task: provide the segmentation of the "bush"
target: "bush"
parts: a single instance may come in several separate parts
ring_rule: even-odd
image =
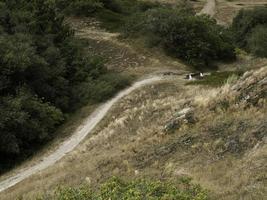
[[[174,9],[168,8],[155,8],[147,11],[147,12],[135,15],[129,21],[125,31],[125,37],[141,37],[145,36],[146,40],[149,40],[152,46],[161,46],[172,56],[183,59],[188,63],[198,68],[211,67],[214,60],[230,60],[235,59],[235,56],[232,36],[230,31],[216,24],[216,21],[206,16],[197,16],[193,15],[193,12],[179,8]]]
[[[147,180],[139,180],[128,182],[122,180],[117,178],[112,178],[112,179],[101,185],[99,190],[95,191],[90,190],[88,186],[83,186],[79,188],[60,188],[56,191],[54,195],[49,197],[43,198],[49,200],[103,200],[110,199],[115,200],[152,199],[163,200],[167,199],[184,200],[208,200],[207,192],[198,185],[193,184],[187,179],[182,179],[178,181],[174,182],[149,181]]]
[[[67,13],[72,14],[78,16],[90,16],[98,10],[103,8],[103,4],[101,1],[97,0],[73,0],[75,1],[71,1],[71,3],[67,6],[66,11]]]
[[[267,26],[259,25],[253,29],[251,34],[248,39],[248,49],[249,49],[251,53],[260,57],[267,57]]]
[[[243,10],[239,11],[238,15],[234,18],[232,26],[235,36],[235,41],[238,46],[238,47],[243,48],[249,52],[254,54],[258,56],[265,56],[267,55],[266,50],[266,46],[267,40],[266,36],[267,24],[267,7],[255,7],[257,8],[247,10]]]
[[[27,152],[33,151],[39,145],[43,143],[52,137],[56,127],[63,122],[63,114],[60,110],[49,103],[47,103],[32,94],[26,89],[22,89],[14,96],[0,97],[0,109],[1,113],[0,120],[0,158],[1,162],[0,167],[0,171],[9,167],[15,162],[21,160],[26,156]]]

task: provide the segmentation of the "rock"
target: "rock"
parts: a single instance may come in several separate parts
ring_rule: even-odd
[[[182,124],[187,123],[195,123],[197,121],[194,115],[192,108],[185,108],[179,111],[180,112],[175,113],[174,118],[172,119],[168,122],[167,123],[164,128],[164,132],[170,132],[175,130],[176,129],[180,128]]]
[[[262,99],[266,99],[267,97],[267,72],[266,68],[262,68],[262,69],[252,72],[246,72],[235,85],[232,86],[232,91],[236,92],[237,98],[238,101],[246,103],[247,105],[251,105],[256,106],[258,105],[260,101],[258,100]]]

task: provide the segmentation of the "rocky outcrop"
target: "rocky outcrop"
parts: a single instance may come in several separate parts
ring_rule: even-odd
[[[259,70],[255,71],[246,72],[240,80],[234,85],[233,85],[231,89],[235,92],[237,96],[237,100],[247,103],[249,105],[258,105],[267,98],[267,67],[264,67]]]

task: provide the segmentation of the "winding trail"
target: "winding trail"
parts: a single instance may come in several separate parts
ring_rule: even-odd
[[[82,141],[89,135],[98,124],[105,116],[114,104],[115,104],[125,96],[129,94],[135,90],[144,86],[154,83],[158,81],[163,80],[163,75],[154,75],[142,80],[136,82],[130,87],[122,91],[110,100],[100,106],[86,119],[84,121],[76,130],[71,137],[67,139],[52,153],[46,157],[43,158],[42,161],[33,166],[22,169],[15,175],[8,178],[0,182],[0,192],[1,192],[11,187],[24,180],[32,175],[37,173],[53,165],[58,161],[63,158],[66,154],[74,150],[80,143]],[[216,0],[207,0],[206,4],[199,14],[206,14],[211,16],[215,16],[216,6]]]
[[[203,14],[210,15],[212,18],[216,13],[216,0],[207,0],[207,1],[204,7],[198,14],[199,15]]]
[[[83,139],[92,132],[92,131],[97,125],[105,116],[113,105],[123,98],[125,96],[129,94],[135,90],[146,85],[154,83],[158,81],[163,80],[163,75],[156,75],[145,79],[138,81],[128,88],[122,91],[110,100],[98,107],[77,129],[72,135],[72,136],[65,141],[60,145],[58,149],[48,156],[44,158],[41,162],[35,165],[28,168],[23,169],[17,174],[13,176],[8,178],[0,183],[0,192],[1,192],[13,186],[34,174],[43,170],[53,165],[58,161],[64,157],[67,153],[71,152],[74,148],[78,146]]]

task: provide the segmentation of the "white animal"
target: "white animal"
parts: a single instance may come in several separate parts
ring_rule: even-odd
[[[192,80],[193,79],[191,74],[189,74],[189,80]]]

